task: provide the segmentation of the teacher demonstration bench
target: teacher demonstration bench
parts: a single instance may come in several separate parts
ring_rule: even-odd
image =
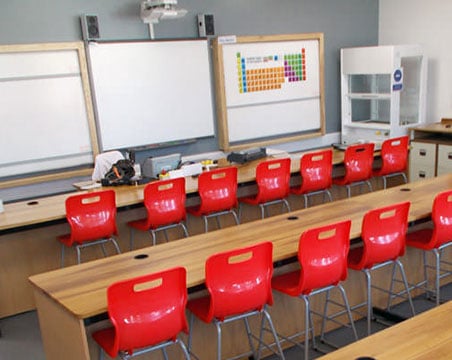
[[[368,210],[403,201],[411,201],[409,222],[428,220],[431,214],[433,198],[438,193],[452,188],[452,173],[440,177],[407,184],[321,205],[235,226],[229,227],[156,246],[144,248],[114,256],[30,277],[35,297],[47,360],[72,359],[76,360],[93,359],[97,350],[94,346],[90,346],[90,334],[97,323],[92,319],[107,312],[106,288],[113,282],[181,265],[187,269],[187,288],[196,288],[204,283],[204,263],[209,256],[215,253],[264,241],[270,241],[274,244],[273,261],[280,261],[296,257],[299,237],[304,230],[350,218],[352,222],[350,239],[359,239],[361,232],[362,217]],[[295,333],[302,320],[301,302],[292,302],[275,294],[275,301],[270,310],[274,317],[275,326],[280,333]],[[362,300],[364,279],[354,272],[350,272],[345,284],[351,305]],[[209,358],[209,351],[215,349],[215,340],[209,341],[209,336],[215,336],[213,331],[207,331],[200,336],[201,327],[194,329],[194,336],[203,340],[203,352],[200,358]],[[416,276],[421,276],[415,254],[408,251],[401,261],[409,263],[406,269],[408,278],[413,281]],[[238,352],[243,341],[239,333],[225,330],[225,350],[235,347]],[[383,300],[375,297],[376,302]],[[194,350],[198,349],[194,343]]]

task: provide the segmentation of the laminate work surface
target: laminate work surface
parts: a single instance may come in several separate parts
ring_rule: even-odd
[[[348,219],[352,220],[351,239],[359,238],[361,231],[361,224],[364,213],[374,208],[409,200],[411,204],[409,216],[409,222],[429,218],[434,197],[438,193],[452,188],[452,174],[399,186],[321,205],[231,227],[121,254],[75,266],[69,267],[29,277],[35,288],[52,299],[77,318],[84,319],[107,311],[106,289],[113,282],[181,265],[187,269],[187,286],[192,287],[204,283],[204,263],[209,256],[215,253],[264,241],[270,241],[274,243],[273,257],[274,261],[286,259],[296,256],[299,236],[306,229]]]
[[[409,128],[409,130],[415,133],[417,132],[424,133],[433,133],[448,134],[452,134],[452,127],[450,123],[437,122],[439,123],[434,123],[423,125],[417,127]]]
[[[65,219],[65,200],[68,197],[77,193],[75,191],[69,193],[39,198],[28,201],[20,201],[4,205],[5,212],[0,213],[0,231]],[[143,192],[145,184],[137,185],[109,187],[101,187],[87,191],[93,192],[103,190],[110,188],[116,192],[116,202],[118,207],[123,207],[142,203],[144,198]],[[218,166],[226,166],[233,165],[238,167],[238,183],[240,184],[255,181],[255,171],[257,164],[264,159],[256,160],[242,165],[238,164],[229,164],[226,159],[221,159]],[[300,158],[303,154],[315,150],[291,154],[291,173],[298,173],[300,170]],[[186,194],[197,193],[197,177],[186,177]],[[338,165],[342,164],[344,159],[344,152],[333,149],[333,164]],[[290,156],[286,152],[280,156]],[[86,191],[80,191],[78,193],[88,192]]]
[[[328,355],[319,358],[323,360],[356,359],[373,359],[384,360],[395,359],[416,360],[449,359],[452,353],[452,329],[451,325],[452,319],[452,300],[444,304],[390,327],[370,336],[328,354]]]

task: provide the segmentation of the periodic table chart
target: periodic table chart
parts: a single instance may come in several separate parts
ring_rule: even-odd
[[[227,106],[272,102],[311,97],[316,97],[320,96],[318,67],[319,59],[318,41],[312,40],[301,43],[297,42],[279,42],[276,49],[274,43],[258,44],[235,44],[224,47],[224,54],[225,73],[232,75],[225,78]]]
[[[224,149],[232,149],[249,146],[264,146],[274,143],[297,140],[304,137],[321,136],[324,132],[323,60],[323,34],[302,34],[238,37],[228,37],[224,39],[218,39],[214,45],[216,56],[215,71],[217,90],[221,95],[217,97],[218,121],[220,147]]]

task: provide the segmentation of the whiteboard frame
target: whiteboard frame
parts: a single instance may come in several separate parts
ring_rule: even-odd
[[[88,73],[84,43],[80,41],[78,42],[44,43],[26,44],[0,45],[0,54],[17,53],[48,52],[69,51],[76,51],[80,68],[80,76],[88,124],[89,134],[91,145],[91,150],[93,154],[93,160],[99,152],[99,148],[97,139],[96,126]],[[77,176],[84,176],[92,173],[92,167],[77,170],[51,170],[50,174],[40,175],[29,175],[25,174],[21,177],[10,180],[0,180],[0,188],[6,188],[25,185],[42,182],[69,178]]]
[[[214,69],[218,136],[220,149],[227,151],[238,150],[251,147],[268,145],[321,136],[325,134],[324,74],[324,37],[323,33],[307,33],[303,34],[291,34],[269,35],[247,36],[237,36],[217,37],[212,41]],[[224,59],[224,46],[231,44],[257,44],[269,42],[298,41],[302,42],[309,40],[318,41],[318,46],[319,52],[318,56],[319,62],[318,74],[319,82],[319,107],[320,127],[311,131],[296,133],[281,134],[264,139],[249,138],[239,142],[234,143],[231,139],[228,111],[229,112],[227,95],[226,90],[226,79]]]

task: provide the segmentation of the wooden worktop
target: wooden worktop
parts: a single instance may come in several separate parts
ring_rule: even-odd
[[[435,133],[451,135],[452,133],[452,124],[449,122],[436,122],[438,123],[434,123],[422,125],[415,127],[409,128],[410,131],[415,132]]]
[[[452,300],[440,306],[432,309],[370,336],[333,352],[319,359],[324,360],[357,359],[361,357],[367,357],[382,360],[402,359],[407,360],[413,360],[450,359],[452,352],[452,329],[451,325],[452,319]]]
[[[75,191],[70,193],[45,197],[28,201],[17,202],[4,205],[5,211],[0,214],[0,231],[15,228],[60,220],[65,218],[65,201],[67,197],[75,194]],[[118,207],[123,207],[138,204],[142,202],[144,197],[143,192],[145,185],[109,187],[116,192],[116,202]],[[255,178],[255,169],[257,165],[262,159],[242,165],[234,164],[239,168],[238,177],[238,182],[243,183],[252,182]],[[197,177],[186,177],[186,194],[197,193]],[[299,160],[304,152],[293,154],[289,154],[292,160],[291,165],[291,172],[296,173],[300,171]],[[344,152],[335,150],[333,153],[333,164],[340,164],[343,162]],[[225,166],[229,165],[226,161],[222,161],[219,166]],[[88,191],[98,191],[106,187],[94,189]],[[80,193],[87,191],[81,191]]]

